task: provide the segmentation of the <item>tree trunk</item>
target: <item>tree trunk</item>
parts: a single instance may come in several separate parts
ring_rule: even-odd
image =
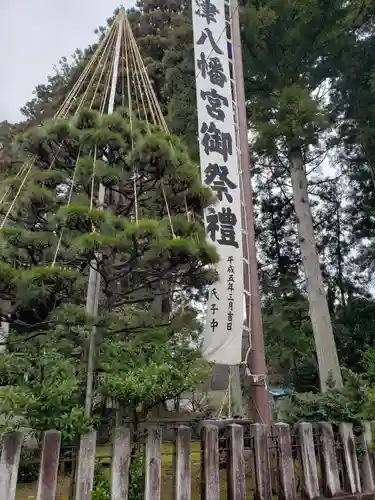
[[[331,376],[337,389],[342,388],[342,379],[332,327],[316,245],[311,211],[308,198],[307,179],[301,150],[294,150],[290,153],[291,177],[295,210],[298,222],[298,230],[303,264],[306,278],[309,303],[309,310],[314,336],[318,361],[321,390],[326,392],[328,380]]]
[[[337,281],[340,293],[341,298],[341,302],[344,309],[346,309],[346,304],[345,289],[343,275],[344,275],[343,270],[343,258],[341,246],[341,213],[340,215],[341,207],[341,200],[338,196],[337,200],[336,225],[336,232],[337,244],[336,248],[337,262]]]
[[[9,324],[7,321],[3,320],[0,323],[0,352],[4,352],[6,349],[6,343],[8,339],[9,333]],[[8,315],[11,307],[10,301],[2,300],[1,299],[0,304],[3,315]]]

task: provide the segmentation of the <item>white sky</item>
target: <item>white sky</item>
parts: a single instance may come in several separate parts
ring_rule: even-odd
[[[26,102],[32,98],[32,93],[35,86],[42,83],[46,83],[48,74],[54,74],[53,66],[58,63],[62,56],[71,56],[77,48],[83,49],[95,40],[94,30],[101,25],[105,25],[106,19],[111,16],[122,0],[0,0],[0,121],[7,120],[12,122],[21,120],[22,116],[19,110]],[[124,7],[128,7],[134,2],[131,0],[123,0]]]

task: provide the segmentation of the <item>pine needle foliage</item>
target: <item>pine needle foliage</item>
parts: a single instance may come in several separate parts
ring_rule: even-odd
[[[156,406],[197,385],[207,374],[207,366],[203,364],[194,343],[200,327],[191,301],[204,299],[206,286],[217,279],[215,265],[218,259],[215,249],[207,242],[201,216],[204,207],[213,202],[212,192],[201,185],[198,166],[191,161],[185,148],[178,139],[142,122],[130,122],[126,110],[121,110],[109,117],[85,110],[67,121],[50,122],[29,131],[19,139],[24,152],[36,158],[25,187],[17,199],[6,226],[1,231],[0,260],[2,319],[9,322],[11,332],[6,343],[6,353],[0,356],[0,375],[5,391],[0,391],[0,411],[7,412],[12,405],[12,418],[2,423],[5,429],[23,424],[38,429],[61,427],[68,439],[85,427],[82,410],[89,339],[92,326],[97,328],[96,384],[95,393],[97,404],[94,419],[101,416],[103,399],[110,398],[119,401],[124,415],[133,418],[139,413],[144,417]],[[102,278],[98,317],[93,318],[85,313],[86,293],[89,270],[94,265]],[[156,313],[152,305],[159,294],[173,305],[168,315]],[[98,192],[100,183],[106,187],[104,206],[98,206]],[[12,192],[9,204],[18,189],[16,179],[7,179]],[[44,401],[50,390],[52,408],[47,408]],[[5,214],[10,205],[5,204],[1,209]],[[59,380],[56,370],[64,375],[64,380]],[[77,413],[82,421],[78,426]]]

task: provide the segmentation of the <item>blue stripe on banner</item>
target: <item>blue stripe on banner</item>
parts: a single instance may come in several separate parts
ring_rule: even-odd
[[[229,42],[227,42],[227,46],[228,54],[229,58],[232,59],[232,44]]]

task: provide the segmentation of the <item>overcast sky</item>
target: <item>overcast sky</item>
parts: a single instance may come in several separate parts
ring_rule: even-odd
[[[85,48],[95,40],[94,30],[100,25],[104,25],[106,19],[110,16],[122,0],[0,0],[0,120],[17,121],[21,120],[22,116],[19,110],[32,96],[33,89],[38,84],[45,83],[49,73],[54,74],[53,67],[62,56],[69,56],[78,48]],[[129,0],[123,0],[124,7],[129,7],[133,2]]]

